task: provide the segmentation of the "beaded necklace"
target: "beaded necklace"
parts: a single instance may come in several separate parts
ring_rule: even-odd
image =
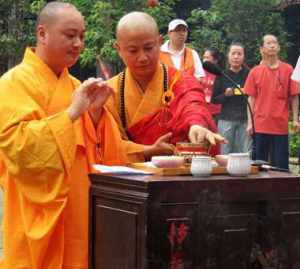
[[[126,132],[127,128],[127,123],[125,105],[125,81],[126,69],[120,73],[119,78],[119,85],[120,99],[120,117],[123,127]],[[169,105],[174,95],[172,91],[168,89],[168,75],[166,66],[164,64],[162,65],[163,69],[163,87],[164,93],[162,97],[162,101],[164,105]]]

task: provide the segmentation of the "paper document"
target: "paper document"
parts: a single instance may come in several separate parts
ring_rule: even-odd
[[[132,168],[124,166],[111,166],[95,164],[93,166],[94,169],[103,173],[109,173],[119,175],[150,175],[154,173],[152,172],[150,172]]]

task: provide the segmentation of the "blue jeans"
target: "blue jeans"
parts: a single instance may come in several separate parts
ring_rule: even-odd
[[[232,121],[224,120],[219,118],[218,123],[218,130],[220,134],[228,140],[228,144],[221,144],[221,153],[224,154],[246,152],[250,151],[252,146],[252,140],[250,136],[246,133],[247,124],[246,122]]]
[[[255,138],[255,143],[254,147],[255,153],[255,159],[260,160],[269,161],[271,164],[273,166],[285,169],[289,169],[288,163],[289,157],[288,139],[288,135],[276,135],[268,134],[256,133]]]

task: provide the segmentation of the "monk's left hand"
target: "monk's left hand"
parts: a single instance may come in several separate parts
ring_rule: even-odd
[[[97,82],[91,90],[90,88],[90,94],[89,96],[91,104],[90,102],[89,112],[90,111],[97,110],[102,108],[102,107],[105,103],[110,95],[112,94],[113,90],[102,78],[98,78],[94,80],[98,81]]]
[[[89,96],[91,104],[90,105],[88,111],[95,125],[96,125],[100,118],[102,113],[102,108],[105,103],[110,95],[112,94],[113,90],[107,83],[100,78],[97,78],[97,82],[94,87],[94,88],[91,92],[90,96]]]
[[[191,143],[200,143],[205,141],[206,140],[212,145],[216,145],[216,143],[225,143],[227,142],[225,138],[218,134],[212,132],[206,128],[199,125],[192,125],[190,128],[188,136]]]
[[[113,89],[107,85],[105,81],[100,78],[90,78],[83,82],[74,92],[72,101],[67,110],[71,120],[74,121],[80,117],[84,112],[88,111],[94,114],[100,115],[102,110],[103,105],[111,94]]]

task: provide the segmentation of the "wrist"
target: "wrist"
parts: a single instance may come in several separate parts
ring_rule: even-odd
[[[192,130],[196,130],[194,129],[199,130],[203,130],[208,128],[206,126],[202,126],[202,125],[195,123],[197,124],[193,123],[195,124],[191,124],[189,128],[189,132]]]
[[[78,119],[81,115],[81,113],[80,113],[75,109],[71,106],[68,108],[67,107],[67,112],[72,122],[73,122]]]
[[[145,160],[150,160],[151,158],[154,154],[154,149],[153,145],[144,145],[144,152],[143,152]]]

